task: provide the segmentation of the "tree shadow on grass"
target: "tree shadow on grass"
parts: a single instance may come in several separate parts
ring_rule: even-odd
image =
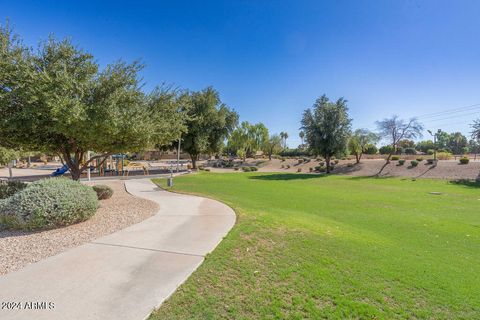
[[[480,188],[480,181],[478,180],[460,179],[458,180],[456,180],[450,181],[451,184],[460,185],[471,188]]]
[[[327,174],[306,174],[284,173],[280,173],[278,174],[274,174],[260,175],[250,176],[249,179],[262,180],[271,181],[278,180],[282,180],[286,181],[291,180],[302,180],[315,179],[322,178],[328,176]]]
[[[388,175],[382,175],[378,176],[375,174],[371,175],[357,176],[352,176],[348,178],[351,180],[375,180],[373,179],[379,180],[394,179],[399,178],[399,177]]]

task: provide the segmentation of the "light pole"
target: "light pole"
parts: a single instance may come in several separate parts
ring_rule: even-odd
[[[181,135],[178,140],[177,158],[177,168],[176,170],[178,174],[179,172],[179,164],[180,158],[181,142]]]
[[[433,136],[434,140],[434,161],[436,164],[437,158],[437,141],[436,143],[437,134],[441,133],[441,129],[439,129],[438,128],[437,133],[433,134],[431,130],[427,130],[429,134]]]
[[[87,180],[90,181],[91,181],[91,177],[90,166],[88,166],[87,169]],[[87,164],[90,159],[90,151],[87,151],[86,157],[87,159],[86,158]]]

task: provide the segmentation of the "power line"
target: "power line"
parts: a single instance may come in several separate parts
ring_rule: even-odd
[[[436,119],[431,120],[423,121],[424,123],[428,123],[432,122],[448,120],[453,118],[457,118],[462,117],[469,116],[477,114],[477,115],[480,114],[480,111],[476,111],[476,112],[464,114],[458,115],[453,115],[446,118],[442,118]]]
[[[475,104],[467,106],[451,109],[446,110],[428,114],[424,114],[416,117],[418,119],[425,119],[452,114],[473,110],[480,109],[480,103],[476,104]]]

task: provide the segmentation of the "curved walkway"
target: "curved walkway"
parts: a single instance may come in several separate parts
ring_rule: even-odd
[[[220,202],[200,197],[170,193],[160,189],[148,179],[125,180],[127,191],[136,196],[148,199],[159,203],[160,209],[156,215],[132,226],[28,266],[20,270],[0,277],[0,303],[11,302],[9,306],[2,305],[0,309],[0,319],[125,319],[140,320],[148,317],[152,310],[157,307],[176,290],[202,262],[205,255],[214,249],[235,223],[235,215],[232,209]]]

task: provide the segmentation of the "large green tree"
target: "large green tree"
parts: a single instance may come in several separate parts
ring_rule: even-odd
[[[196,162],[201,154],[210,154],[218,152],[221,148],[224,141],[234,129],[238,122],[238,116],[236,112],[228,108],[225,104],[221,102],[218,92],[211,87],[209,87],[201,91],[190,93],[189,96],[190,106],[186,114],[187,118],[185,124],[188,131],[182,137],[181,145],[182,149],[190,155],[193,168],[196,169]]]
[[[2,28],[0,34],[0,140],[7,146],[27,150],[35,150],[58,155],[68,167],[73,179],[79,179],[83,171],[87,169],[94,160],[103,161],[111,154],[121,152],[138,151],[152,144],[152,136],[154,129],[152,119],[163,122],[162,117],[152,117],[153,111],[140,88],[139,75],[142,65],[138,63],[129,64],[122,62],[111,64],[100,70],[92,55],[76,47],[68,40],[58,41],[53,38],[40,44],[37,52],[25,47],[8,28]],[[85,160],[87,151],[94,151],[96,156]],[[155,93],[150,100],[155,99]]]
[[[147,97],[147,101],[148,109],[153,130],[151,138],[152,146],[158,149],[171,149],[181,138],[182,134],[186,133],[187,129],[188,111],[190,107],[190,100],[188,92],[170,88],[170,87],[161,86],[154,89]]]
[[[250,156],[254,156],[255,153],[260,150],[263,150],[264,146],[267,142],[269,137],[267,128],[263,123],[251,124],[248,122],[244,121],[236,128],[233,131],[229,137],[227,147],[238,155],[239,150],[244,157]]]
[[[336,102],[332,102],[324,95],[317,99],[312,108],[305,110],[301,121],[302,129],[305,133],[307,143],[315,154],[322,155],[325,159],[327,167],[327,173],[330,173],[330,161],[332,156],[345,150],[351,130],[351,120],[348,115],[347,101],[341,97]]]
[[[463,154],[466,148],[468,148],[468,141],[467,139],[462,133],[458,132],[453,132],[455,133],[451,133],[449,139],[448,144],[448,148],[452,153],[457,154]]]

